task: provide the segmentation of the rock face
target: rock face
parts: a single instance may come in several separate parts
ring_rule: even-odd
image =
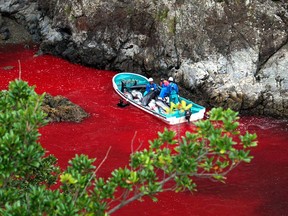
[[[49,94],[46,93],[43,102],[42,106],[42,110],[47,114],[47,120],[50,122],[75,122],[79,123],[80,122],[89,116],[89,114],[84,111],[81,107],[73,103],[66,98],[62,96],[58,96],[60,95],[54,97]]]
[[[206,102],[213,106],[229,107],[242,112],[288,118],[288,74],[287,70],[288,62],[288,2],[283,0],[245,0],[241,1],[211,0],[139,0],[132,1],[124,0],[60,0],[0,0],[0,13],[12,16],[25,26],[35,39],[41,41],[41,51],[51,53],[65,58],[71,61],[103,69],[144,73],[154,76],[174,76],[177,82],[192,94],[201,95]]]

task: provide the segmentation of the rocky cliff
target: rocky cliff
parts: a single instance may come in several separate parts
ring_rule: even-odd
[[[147,74],[153,76],[174,76],[177,82],[188,90],[193,95],[200,95],[212,106],[230,107],[243,112],[288,118],[288,74],[287,70],[288,62],[288,3],[283,0],[167,0],[67,0],[0,0],[0,11],[3,16],[12,18],[23,24],[36,40],[40,41],[42,51],[63,57],[71,61],[98,68],[122,71],[130,71]]]

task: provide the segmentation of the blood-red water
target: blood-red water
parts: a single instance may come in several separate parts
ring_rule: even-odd
[[[21,70],[21,78],[31,85],[36,85],[36,91],[40,93],[47,92],[53,95],[63,95],[86,110],[91,116],[80,123],[54,123],[41,128],[41,143],[48,151],[59,159],[59,165],[64,169],[67,165],[67,161],[77,154],[85,154],[97,159],[99,165],[111,145],[111,150],[106,161],[98,172],[98,176],[107,177],[113,169],[125,166],[128,162],[131,151],[143,143],[143,147],[147,146],[147,141],[156,137],[158,131],[163,131],[164,127],[175,130],[180,134],[187,130],[192,129],[192,125],[185,124],[178,126],[168,126],[157,119],[131,106],[119,109],[116,105],[119,99],[112,87],[111,80],[115,72],[97,70],[70,63],[62,59],[47,55],[34,57],[37,48],[24,49],[23,46],[5,46],[0,49],[0,89],[7,89],[9,81],[19,78]],[[287,148],[288,138],[288,121],[256,117],[247,117],[243,116],[240,120],[241,131],[249,130],[258,134],[259,146],[251,152],[255,157],[250,164],[241,164],[237,169],[230,173],[226,184],[212,182],[205,180],[197,179],[198,191],[193,194],[189,192],[179,193],[166,192],[159,195],[159,201],[155,203],[148,199],[143,202],[135,201],[114,214],[122,216],[136,215],[140,216],[149,215],[161,216],[184,215],[241,215],[245,216],[256,215],[288,215],[288,162],[288,152]]]

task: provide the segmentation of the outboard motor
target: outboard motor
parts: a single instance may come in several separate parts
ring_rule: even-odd
[[[188,122],[189,124],[190,122],[190,118],[192,114],[191,109],[189,109],[185,111],[185,118]]]

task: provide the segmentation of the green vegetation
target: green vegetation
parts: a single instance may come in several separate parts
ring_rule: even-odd
[[[162,21],[163,21],[168,17],[169,9],[170,8],[164,7],[158,11],[157,14],[157,20]]]
[[[197,130],[186,133],[179,141],[176,137],[176,132],[165,129],[163,133],[158,132],[158,137],[149,143],[149,148],[131,153],[130,163],[126,167],[115,169],[107,180],[96,175],[97,171],[101,166],[96,168],[93,164],[96,159],[90,159],[84,155],[78,155],[70,161],[66,170],[60,174],[59,169],[55,164],[56,160],[53,156],[45,156],[45,151],[37,141],[39,136],[38,128],[46,124],[44,120],[45,115],[40,107],[43,97],[36,94],[33,87],[28,86],[26,82],[17,80],[10,83],[8,91],[2,91],[0,95],[0,146],[0,215],[109,215],[131,202],[146,196],[157,202],[157,194],[168,189],[178,192],[188,190],[193,191],[197,189],[194,179],[199,177],[213,179],[224,183],[227,174],[242,162],[250,162],[252,158],[249,148],[257,146],[256,134],[249,134],[241,135],[238,129],[237,113],[231,110],[224,110],[220,108],[211,110],[209,119],[196,122]],[[59,189],[54,190],[48,189],[58,178],[60,181]]]
[[[175,34],[176,32],[176,26],[177,22],[176,17],[172,17],[169,21],[168,24],[168,28],[170,33]]]
[[[72,10],[72,6],[68,4],[69,5],[65,5],[64,12],[66,16],[69,16],[71,14]]]

